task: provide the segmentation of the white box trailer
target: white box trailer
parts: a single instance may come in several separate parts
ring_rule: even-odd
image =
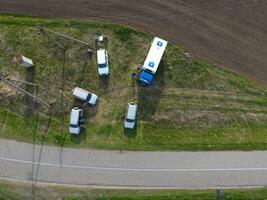
[[[33,61],[30,59],[24,56],[20,55],[16,55],[14,58],[14,61],[20,65],[26,68],[32,67],[33,65]]]
[[[163,56],[168,43],[168,42],[160,38],[156,37],[155,37],[152,43],[151,47],[149,51],[146,59],[144,63],[139,77],[139,81],[144,85],[150,85],[153,79],[153,78],[157,71],[160,63]]]

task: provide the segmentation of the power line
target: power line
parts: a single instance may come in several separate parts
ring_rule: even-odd
[[[87,42],[85,42],[81,40],[74,38],[58,32],[45,28],[41,27],[40,24],[37,24],[38,29],[38,33],[40,33],[40,34],[44,33],[44,30],[51,33],[58,35],[63,37],[77,42],[91,47],[91,44]]]
[[[38,84],[34,83],[27,82],[25,81],[21,81],[15,80],[8,78],[5,77],[6,80],[14,82],[19,83],[30,85],[35,86],[40,86]]]
[[[1,80],[17,89],[25,94],[29,96],[38,102],[43,104],[49,108],[50,110],[51,106],[50,105],[41,99],[35,96],[23,89],[18,86],[10,81],[6,78],[2,76],[1,77],[0,76]]]

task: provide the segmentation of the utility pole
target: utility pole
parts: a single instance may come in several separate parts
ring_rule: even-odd
[[[62,56],[62,74],[61,81],[62,79],[61,92],[61,101],[60,99],[61,105],[61,132],[61,139],[60,143],[62,144],[63,142],[62,137],[63,139],[63,134],[64,128],[63,130],[64,124],[64,98],[65,80],[65,72],[66,58],[66,54],[67,48],[63,45],[54,39],[52,39],[49,35],[45,35],[51,40],[60,48]],[[66,35],[49,29],[41,27],[40,24],[37,24],[37,31],[39,35],[44,34],[46,30],[48,32],[62,37],[79,43],[90,47],[91,49],[91,45],[88,43],[72,37]]]

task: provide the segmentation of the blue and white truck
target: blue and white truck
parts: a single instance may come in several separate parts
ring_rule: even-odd
[[[146,59],[139,74],[139,75],[138,79],[141,85],[147,86],[151,85],[151,84],[156,73],[160,63],[165,51],[168,42],[164,40],[157,37],[156,36],[153,40],[152,44]]]

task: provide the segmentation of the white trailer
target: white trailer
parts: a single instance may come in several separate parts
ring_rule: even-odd
[[[149,51],[146,59],[144,63],[143,68],[150,71],[150,72],[154,74],[156,73],[161,60],[167,46],[167,41],[164,40],[157,37],[155,37],[152,43],[151,47]]]

